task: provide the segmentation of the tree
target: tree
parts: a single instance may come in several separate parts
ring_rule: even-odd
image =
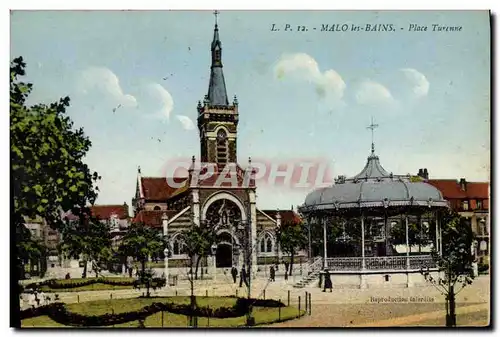
[[[211,247],[215,242],[216,236],[214,231],[209,226],[197,226],[193,224],[187,231],[183,231],[178,235],[178,239],[183,243],[183,251],[188,257],[187,265],[188,269],[187,277],[190,283],[191,297],[191,312],[194,313],[197,305],[194,293],[196,274],[193,269],[198,267],[199,262],[203,256],[211,255]],[[192,315],[190,324],[193,326],[197,326],[196,316]]]
[[[70,101],[69,97],[65,97],[56,102],[49,104],[36,104],[32,106],[27,106],[27,99],[33,87],[31,83],[23,82],[20,78],[26,74],[26,64],[20,56],[11,62],[10,69],[10,131],[11,185],[13,201],[12,223],[16,228],[23,225],[25,217],[32,218],[39,216],[47,221],[52,227],[57,228],[62,224],[59,213],[71,210],[76,206],[84,206],[95,201],[98,189],[93,184],[100,178],[97,173],[91,173],[88,167],[82,161],[91,146],[91,142],[84,134],[83,129],[73,129],[73,123],[66,113]],[[24,254],[33,250],[23,250],[23,245],[30,244],[17,241],[18,254]],[[28,237],[22,235],[15,238],[22,240]]]
[[[21,224],[15,228],[16,232],[16,245],[17,251],[16,258],[17,262],[16,265],[18,266],[20,275],[24,278],[24,266],[26,262],[35,260],[39,260],[44,257],[46,252],[46,248],[39,240],[35,240],[32,236],[30,230],[23,224]]]
[[[284,223],[280,227],[276,229],[276,236],[280,245],[282,251],[290,255],[290,262],[289,275],[292,275],[294,258],[299,250],[305,248],[308,243],[308,239],[306,230],[302,223],[298,224],[290,224]]]
[[[101,270],[100,266],[110,260],[112,256],[110,226],[106,223],[90,215],[90,210],[86,209],[81,211],[77,220],[68,220],[61,230],[62,234],[62,241],[60,249],[64,253],[73,257],[80,256],[84,262],[84,269],[82,275],[84,279],[87,275],[87,263],[92,262],[92,269],[98,277]]]
[[[132,224],[125,235],[122,238],[120,250],[126,256],[133,256],[140,262],[141,266],[140,278],[142,282],[146,284],[148,298],[150,295],[151,278],[146,271],[146,264],[150,256],[157,254],[161,254],[167,246],[167,242],[165,238],[154,229],[146,226],[142,223],[137,224]]]
[[[433,277],[429,268],[423,269],[421,271],[427,281],[433,285],[445,296],[447,313],[446,318],[446,326],[456,326],[455,301],[456,295],[466,286],[471,284],[474,278],[472,265],[474,258],[471,252],[471,248],[473,241],[473,233],[470,225],[465,219],[453,211],[449,210],[441,214],[442,240],[442,256],[435,249],[432,254],[438,268],[438,277]]]

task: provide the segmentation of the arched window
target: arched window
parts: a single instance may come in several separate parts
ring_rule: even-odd
[[[180,255],[184,254],[185,245],[183,242],[176,238],[174,238],[172,249],[173,250],[172,255]]]
[[[227,135],[225,130],[224,129],[220,129],[217,134],[217,162],[220,163],[226,163],[228,159],[227,139]]]
[[[272,238],[270,234],[266,233],[262,238],[260,242],[260,252],[263,253],[272,253],[273,251],[273,242]]]
[[[157,211],[161,210],[161,207],[157,205],[158,206],[155,206],[153,210]]]
[[[271,251],[272,253],[272,241],[270,237],[269,236],[266,242],[266,252],[270,253]]]

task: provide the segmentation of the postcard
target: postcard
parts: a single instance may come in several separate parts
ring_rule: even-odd
[[[11,16],[10,99],[11,218],[12,253],[11,326],[18,328],[233,328],[490,327],[490,222],[491,12],[487,11],[90,11],[13,10]]]

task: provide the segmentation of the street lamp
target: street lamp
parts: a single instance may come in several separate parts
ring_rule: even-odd
[[[211,249],[213,261],[213,275],[214,275],[213,279],[215,282],[216,278],[216,256],[217,246],[214,242],[214,244],[212,244]]]
[[[168,262],[169,250],[167,246],[164,250],[164,271],[166,283],[165,286],[168,287],[169,283],[169,277]]]

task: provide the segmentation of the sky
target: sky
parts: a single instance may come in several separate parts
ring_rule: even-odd
[[[273,162],[291,162],[299,158],[312,158],[330,163],[332,175],[353,176],[363,169],[371,146],[371,133],[367,129],[372,117],[379,126],[374,133],[375,150],[384,168],[396,174],[417,173],[420,168],[428,168],[430,178],[456,179],[464,177],[469,181],[488,181],[490,169],[490,48],[489,13],[485,11],[453,12],[312,11],[308,12],[266,11],[220,11],[219,26],[227,94],[231,98],[236,94],[239,102],[238,159],[245,166],[249,156]],[[102,176],[97,204],[130,204],[136,188],[137,166],[141,166],[142,176],[164,176],[164,166],[176,158],[199,157],[199,135],[196,127],[197,103],[207,93],[210,70],[210,45],[213,35],[214,17],[211,11],[178,12],[174,11],[14,11],[11,15],[11,58],[22,56],[27,63],[27,80],[35,84],[30,103],[50,102],[67,95],[72,99],[68,112],[77,127],[83,127],[93,146],[84,161]],[[302,204],[309,190],[267,186],[257,186],[258,207],[264,209],[288,209],[293,205]],[[358,25],[393,24],[394,32],[359,31],[321,31],[321,25]],[[454,32],[432,32],[432,24],[463,28]],[[410,24],[428,27],[426,31],[409,31]],[[294,31],[284,31],[285,24],[290,24]],[[297,31],[296,26],[305,26],[309,31]],[[272,32],[273,24],[281,30]]]

